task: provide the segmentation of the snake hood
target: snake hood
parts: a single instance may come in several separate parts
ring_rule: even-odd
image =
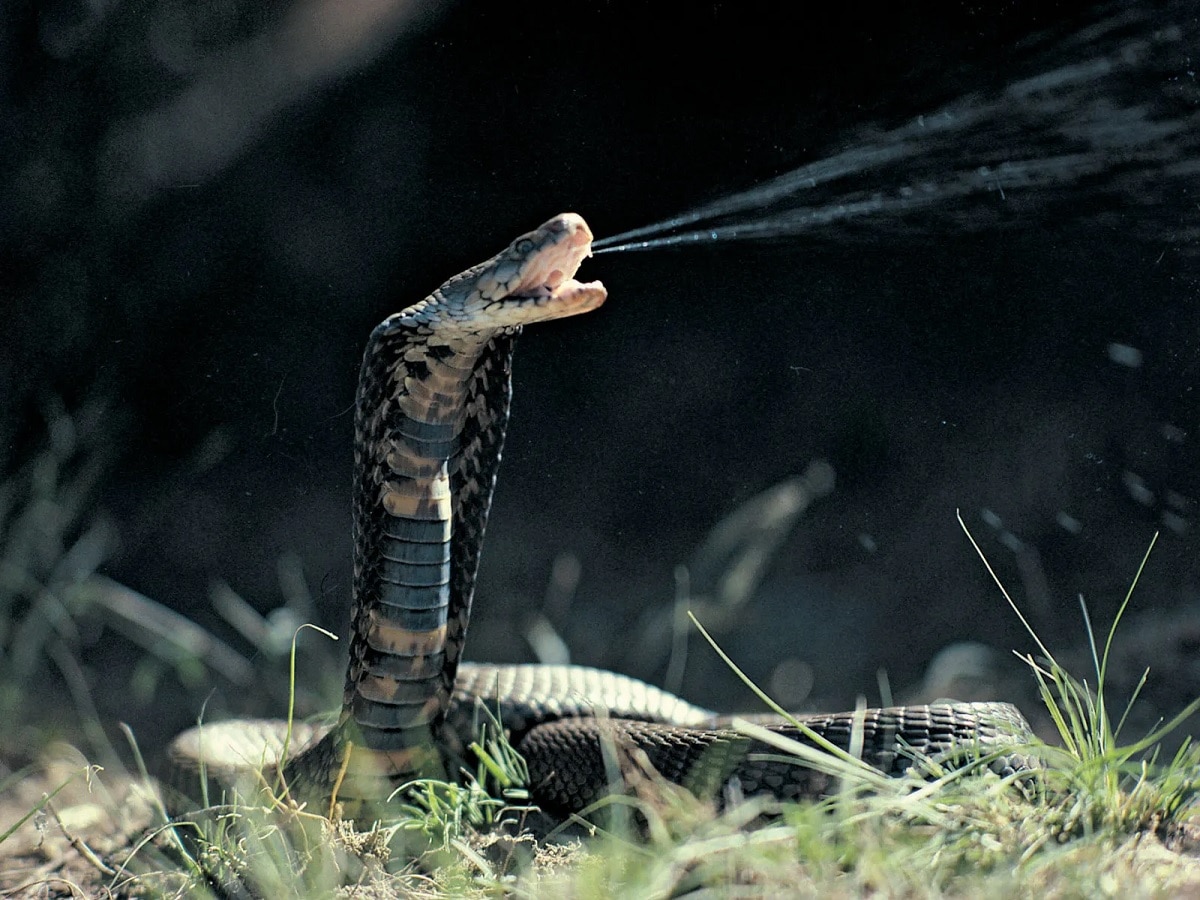
[[[580,283],[574,277],[583,259],[591,255],[592,233],[582,217],[574,213],[563,213],[515,240],[496,256],[449,279],[428,297],[394,317],[394,324],[405,327],[421,326],[437,323],[440,334],[447,334],[454,323],[460,324],[465,333],[478,334],[493,330],[516,329],[524,325],[584,313],[599,307],[606,298],[606,290],[600,282]]]

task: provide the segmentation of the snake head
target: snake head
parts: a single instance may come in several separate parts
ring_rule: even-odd
[[[604,303],[608,292],[600,282],[581,283],[573,279],[583,259],[591,255],[592,232],[582,217],[573,213],[565,213],[554,217],[536,229],[515,239],[507,248],[489,260],[470,269],[444,283],[432,296],[442,314],[476,330],[509,328],[588,312]]]

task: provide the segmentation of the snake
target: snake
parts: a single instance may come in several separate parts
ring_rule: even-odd
[[[951,759],[972,747],[999,774],[1017,773],[1035,764],[1018,749],[1032,738],[1028,723],[1016,707],[1000,702],[941,703],[764,719],[771,736],[750,737],[732,721],[632,677],[583,666],[475,664],[462,661],[480,555],[510,413],[514,344],[526,325],[593,312],[608,298],[604,284],[574,279],[583,260],[591,254],[592,233],[582,216],[564,212],[518,238],[490,259],[450,278],[426,298],[386,318],[370,334],[360,371],[355,404],[352,538],[354,558],[349,654],[342,707],[335,721],[319,724],[240,718],[193,727],[172,740],[166,753],[167,781],[183,796],[197,797],[197,784],[281,783],[294,797],[358,819],[378,811],[405,786],[423,779],[457,777],[476,737],[481,707],[499,719],[513,747],[526,761],[531,799],[547,812],[564,815],[586,809],[608,793],[628,789],[616,756],[634,756],[664,778],[713,799],[765,795],[784,800],[816,799],[837,789],[836,777],[782,753],[768,737],[851,751],[863,762],[888,775],[905,774],[921,757]]]

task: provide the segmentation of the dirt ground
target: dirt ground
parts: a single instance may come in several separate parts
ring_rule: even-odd
[[[147,789],[124,774],[90,770],[85,761],[68,747],[57,748],[40,763],[36,763],[9,789],[0,796],[0,827],[15,829],[0,846],[0,893],[7,897],[102,897],[120,894],[130,878],[119,870],[121,862],[135,855],[135,847],[156,819]]]
[[[146,786],[124,774],[90,770],[70,748],[57,747],[0,798],[0,826],[13,829],[0,846],[0,896],[19,898],[100,898],[120,896],[188,896],[189,882],[181,870],[162,865],[166,836],[154,826],[160,820]],[[391,875],[383,866],[388,850],[376,834],[364,834],[346,830],[324,835],[343,870],[338,881],[355,898],[446,896],[427,877],[413,874]],[[1170,883],[1172,897],[1200,897],[1200,829],[1182,825],[1162,838],[1146,834],[1128,842],[1114,852],[1128,855],[1128,870],[1137,873],[1138,883]],[[522,854],[547,870],[569,865],[578,853],[579,844],[537,845],[532,838],[491,835],[472,840],[474,850],[502,868]],[[241,896],[235,885],[228,895]]]

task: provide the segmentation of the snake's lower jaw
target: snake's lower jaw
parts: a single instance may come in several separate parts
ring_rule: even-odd
[[[603,284],[598,281],[583,283],[571,279],[564,282],[553,291],[546,306],[547,318],[558,318],[581,314],[595,309],[604,303],[607,297],[607,291]]]
[[[607,290],[600,281],[584,283],[568,278],[552,290],[544,287],[537,293],[528,296],[514,295],[506,298],[490,310],[489,322],[509,327],[526,325],[578,315],[594,310],[604,303],[607,297]]]

